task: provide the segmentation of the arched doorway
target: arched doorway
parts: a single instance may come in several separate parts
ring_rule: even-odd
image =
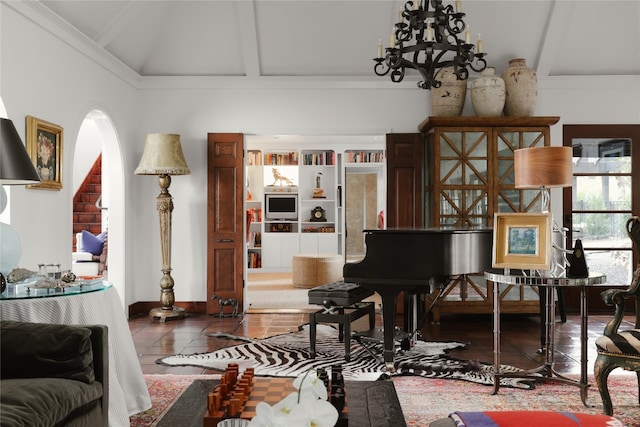
[[[79,183],[83,181],[88,170],[87,163],[91,163],[90,167],[101,152],[102,159],[102,190],[101,205],[103,209],[102,222],[104,228],[108,227],[108,279],[117,290],[125,309],[127,298],[125,280],[125,220],[124,197],[124,178],[122,154],[120,144],[116,130],[110,118],[103,111],[95,109],[89,112],[85,117],[78,133],[73,158],[73,179],[74,193]]]

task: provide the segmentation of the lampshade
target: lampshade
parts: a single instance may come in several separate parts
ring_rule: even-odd
[[[19,185],[32,184],[40,182],[40,178],[12,121],[5,118],[0,118],[0,185]]]
[[[176,134],[146,134],[144,150],[139,164],[134,173],[137,175],[186,175],[190,174],[190,170],[186,163],[181,146],[180,140],[180,136]]]
[[[543,146],[514,150],[514,163],[515,187],[519,189],[538,189],[542,187],[571,187],[573,177],[572,168],[572,147]]]
[[[40,182],[40,178],[12,121],[5,118],[0,118],[0,214],[5,210],[7,199],[3,185],[26,185]],[[7,276],[13,269],[17,267],[21,256],[22,245],[18,231],[11,225],[0,222],[0,276]]]

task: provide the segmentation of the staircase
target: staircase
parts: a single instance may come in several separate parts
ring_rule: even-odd
[[[74,252],[76,249],[76,241],[75,237],[76,233],[86,230],[94,234],[99,234],[102,230],[102,211],[95,205],[102,193],[101,184],[102,174],[101,170],[102,164],[102,158],[100,153],[75,195],[73,201],[73,234],[72,239]]]

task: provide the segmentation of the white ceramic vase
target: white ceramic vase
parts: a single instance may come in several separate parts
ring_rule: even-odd
[[[454,72],[454,67],[444,67],[436,73],[436,79],[441,81],[442,85],[438,88],[432,88],[430,91],[432,115],[449,117],[456,116],[461,116],[466,98],[467,80],[458,80]]]
[[[534,115],[537,99],[537,76],[534,70],[527,66],[525,59],[517,58],[509,61],[509,65],[506,70],[502,73],[502,77],[505,83],[506,93],[504,112],[506,116],[526,117]]]
[[[495,76],[495,69],[492,67],[487,67],[481,74],[481,76],[475,79],[471,84],[471,100],[474,111],[477,116],[501,116],[505,105],[506,93],[504,80],[499,76]]]

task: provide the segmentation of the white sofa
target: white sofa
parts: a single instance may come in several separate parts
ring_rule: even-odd
[[[94,255],[88,252],[79,251],[81,252],[72,252],[72,266],[71,271],[77,276],[97,276],[99,269],[99,261],[94,261]]]
[[[103,275],[106,270],[107,246],[108,248],[106,232],[102,233],[97,237],[86,231],[84,231],[76,234],[76,251],[72,253],[72,266],[71,271],[77,276],[94,276]]]

